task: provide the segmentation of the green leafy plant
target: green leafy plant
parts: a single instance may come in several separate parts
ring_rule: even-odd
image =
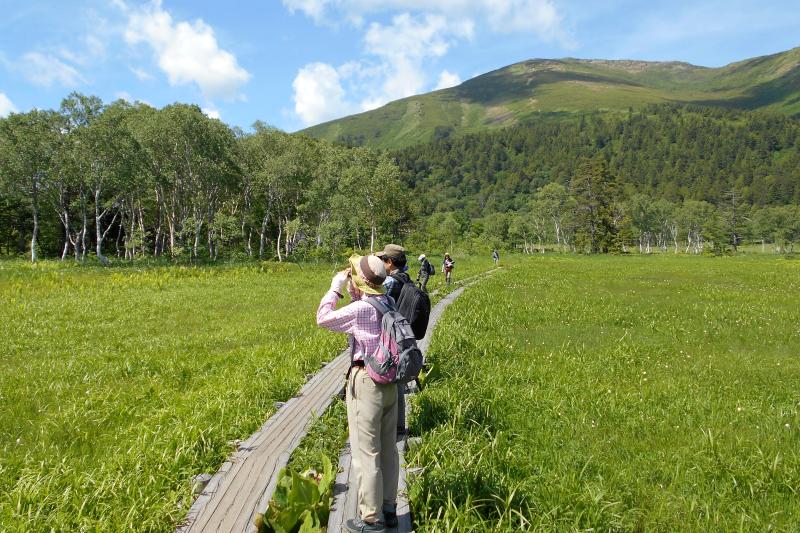
[[[259,533],[306,533],[326,531],[335,473],[328,457],[322,455],[323,473],[318,473],[314,470],[309,470],[301,474],[284,470],[271,501],[265,513],[256,515],[255,524]]]
[[[428,381],[432,379],[435,380],[438,376],[437,368],[435,364],[431,364],[427,369],[420,372],[417,382],[420,390],[424,390],[425,387]]]

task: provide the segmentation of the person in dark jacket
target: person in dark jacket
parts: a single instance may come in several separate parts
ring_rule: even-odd
[[[396,244],[387,244],[383,250],[374,254],[382,260],[388,275],[383,285],[386,290],[386,294],[393,298],[396,303],[402,287],[405,283],[411,283],[411,278],[407,273],[408,269],[405,249],[401,246]]]
[[[433,269],[425,254],[422,254],[418,257],[421,264],[417,279],[419,286],[423,291],[427,292],[426,286],[428,282],[430,274]]]
[[[388,275],[383,283],[387,295],[397,302],[404,284],[412,282],[410,277],[407,273],[408,268],[405,249],[401,246],[396,244],[387,244],[383,251],[374,253],[383,261]],[[405,424],[405,402],[404,398],[406,386],[398,386],[398,402],[397,435],[405,435],[407,430]]]

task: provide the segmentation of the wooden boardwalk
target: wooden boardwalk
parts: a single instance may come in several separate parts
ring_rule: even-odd
[[[307,382],[296,396],[287,401],[261,428],[248,439],[240,444],[237,450],[212,478],[193,504],[184,522],[177,529],[178,533],[210,532],[231,532],[242,533],[255,531],[254,515],[265,510],[277,483],[280,470],[286,465],[291,454],[306,434],[314,417],[321,415],[344,386],[344,377],[350,363],[349,352],[345,351]]]
[[[214,475],[193,503],[185,519],[176,529],[176,533],[255,533],[254,516],[265,510],[277,484],[279,471],[286,466],[290,456],[306,434],[314,417],[320,416],[343,389],[345,374],[350,363],[349,352],[344,351],[307,382],[295,397],[290,399],[249,438],[240,444],[237,449]],[[336,480],[336,500],[330,516],[341,516],[339,525],[344,524],[345,508],[339,500],[353,489],[355,483],[350,483],[349,452],[347,447],[340,458],[340,472]],[[462,293],[462,287],[442,299],[432,310],[428,332],[420,344],[423,354],[427,349],[433,327],[447,305]],[[401,531],[411,531],[411,520],[405,493],[405,469],[401,467],[400,488],[404,497],[397,503]],[[492,271],[460,281],[465,288]],[[355,498],[350,498],[346,504],[350,506],[348,517],[355,516]],[[402,464],[406,441],[398,442]],[[331,529],[329,521],[329,532],[338,531],[335,527]]]
[[[354,474],[351,468],[351,457],[349,441],[340,454],[339,463],[339,472],[335,482],[334,497],[327,529],[328,533],[339,533],[344,531],[344,525],[347,519],[355,517],[357,513],[357,487]],[[407,449],[407,439],[403,438],[397,442],[398,451],[400,456],[400,473],[398,489],[398,528],[395,530],[399,533],[411,533],[413,526],[406,487],[407,473],[405,466],[404,454]],[[461,287],[446,296],[435,305],[431,312],[427,331],[425,336],[418,344],[423,353],[427,352],[435,326],[447,307],[461,295],[466,287],[478,282],[482,278],[495,272],[496,268],[487,272],[462,280]],[[406,413],[409,413],[409,394],[405,394]]]

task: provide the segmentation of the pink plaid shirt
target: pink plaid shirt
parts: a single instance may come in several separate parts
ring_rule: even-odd
[[[333,290],[329,290],[323,297],[317,311],[317,325],[336,332],[347,333],[353,335],[355,339],[355,351],[353,359],[356,361],[363,360],[364,354],[373,352],[378,348],[381,329],[381,325],[376,309],[366,302],[367,295],[362,295],[360,300],[354,300],[349,304],[339,309],[335,309],[340,297]]]

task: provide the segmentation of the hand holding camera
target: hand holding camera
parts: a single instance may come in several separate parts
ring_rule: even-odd
[[[332,280],[331,285],[331,290],[341,294],[344,287],[347,283],[350,277],[351,271],[352,269],[348,268],[344,270],[336,273]]]

